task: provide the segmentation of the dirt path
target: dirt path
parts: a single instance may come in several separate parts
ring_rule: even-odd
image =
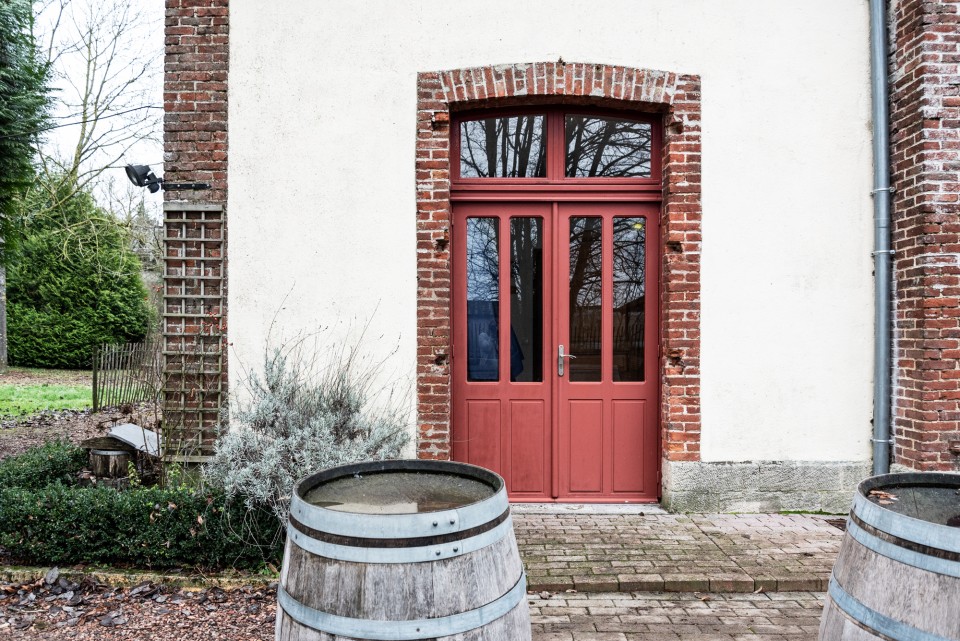
[[[275,616],[275,589],[248,587],[227,591],[217,588],[190,591],[147,583],[131,588],[116,588],[87,581],[77,584],[49,573],[46,578],[27,585],[0,585],[0,636],[24,639],[65,639],[109,641],[127,639],[171,641],[214,640],[258,641],[272,639]]]
[[[55,370],[11,367],[5,372],[0,374],[0,385],[31,385],[48,384],[55,385],[90,386],[92,382],[92,373],[88,370]]]
[[[95,412],[91,410],[71,410],[51,411],[25,418],[0,421],[0,460],[19,454],[27,449],[50,441],[63,440],[78,444],[85,439],[104,435],[109,428],[119,423],[129,422],[150,429],[156,429],[157,421],[157,412],[154,404],[146,403],[122,408],[105,408],[101,411]]]

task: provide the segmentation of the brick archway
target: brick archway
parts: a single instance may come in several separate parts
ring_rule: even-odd
[[[701,177],[700,76],[596,64],[552,62],[493,66],[420,73],[417,80],[418,99],[416,161],[417,201],[417,451],[419,458],[450,458],[451,385],[449,360],[451,336],[450,197],[450,111],[509,105],[550,104],[582,104],[664,114],[663,203],[661,214],[661,439],[664,458],[673,461],[698,461],[700,457],[700,303]]]

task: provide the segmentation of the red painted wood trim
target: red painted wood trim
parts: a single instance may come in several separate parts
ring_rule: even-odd
[[[417,330],[418,456],[430,458],[450,458],[450,377],[449,358],[451,342],[450,300],[450,211],[452,198],[485,198],[465,188],[452,193],[451,140],[451,123],[460,113],[489,109],[540,108],[571,103],[589,106],[589,112],[607,108],[662,120],[662,183],[660,287],[661,295],[661,326],[660,407],[662,455],[669,460],[700,460],[700,351],[701,125],[700,80],[699,76],[606,65],[542,62],[418,73],[417,146],[416,147],[418,318]],[[534,188],[517,199],[541,197]],[[615,198],[629,200],[632,195],[621,191]]]

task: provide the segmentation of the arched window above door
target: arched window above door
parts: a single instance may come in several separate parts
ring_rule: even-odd
[[[450,141],[456,159],[454,180],[460,183],[516,180],[542,182],[611,179],[620,182],[657,182],[660,177],[660,131],[658,118],[615,112],[596,112],[580,107],[461,114],[455,121]]]

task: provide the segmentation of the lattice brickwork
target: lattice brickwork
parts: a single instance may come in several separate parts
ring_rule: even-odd
[[[227,263],[226,259],[227,141],[229,42],[229,0],[165,0],[164,153],[164,179],[170,182],[210,182],[208,191],[165,191],[166,235],[164,346],[165,383],[164,420],[171,455],[190,458],[209,453],[222,403],[226,398],[226,364],[223,352],[226,316]]]
[[[224,247],[224,221],[221,206],[180,203],[168,203],[165,207],[165,245],[163,341],[164,377],[164,415],[165,455],[170,459],[189,461],[210,454],[221,405],[226,391],[224,352],[225,330]]]

